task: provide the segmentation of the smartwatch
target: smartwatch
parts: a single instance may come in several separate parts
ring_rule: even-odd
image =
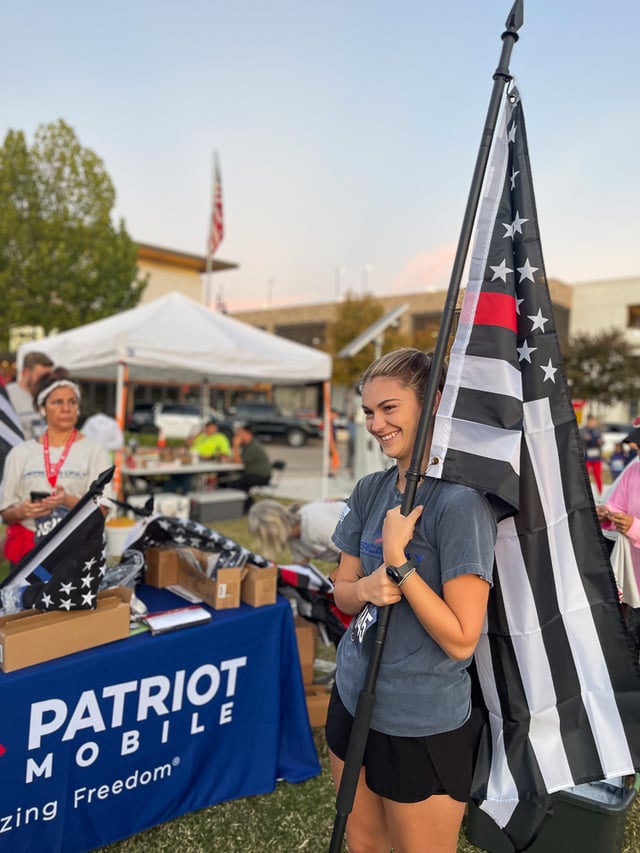
[[[391,579],[400,586],[416,569],[416,563],[413,558],[409,558],[405,563],[400,566],[396,566],[386,565],[386,572]]]

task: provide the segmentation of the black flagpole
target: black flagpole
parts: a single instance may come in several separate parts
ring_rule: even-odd
[[[411,459],[406,475],[406,486],[401,508],[402,515],[407,515],[412,509],[418,484],[422,475],[422,461],[432,420],[432,413],[438,388],[438,380],[444,361],[451,331],[464,267],[468,252],[493,138],[505,87],[512,79],[509,68],[512,50],[523,22],[524,0],[516,0],[505,23],[506,28],[501,37],[503,42],[499,64],[493,76],[494,83],[476,162],[435,349],[430,374]],[[342,776],[336,799],[336,816],[328,853],[341,853],[348,816],[352,810],[375,701],[375,688],[391,611],[391,606],[378,608],[374,643],[363,688],[359,695],[353,726],[347,749]]]

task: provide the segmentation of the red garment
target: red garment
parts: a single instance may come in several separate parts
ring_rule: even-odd
[[[602,464],[600,459],[586,459],[586,466],[587,470],[593,477],[599,496],[602,492]]]
[[[35,545],[35,533],[17,522],[8,526],[6,532],[6,539],[4,547],[4,555],[9,562],[16,565]]]

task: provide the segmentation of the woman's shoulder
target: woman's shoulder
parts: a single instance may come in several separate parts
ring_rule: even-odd
[[[10,455],[14,459],[19,458],[17,459],[27,458],[32,454],[36,452],[42,452],[42,444],[35,439],[25,439],[10,449],[7,459]]]
[[[491,511],[490,505],[486,495],[471,486],[442,480],[435,480],[436,485],[434,496],[445,508],[454,504],[457,506],[464,506],[470,509],[476,506]]]
[[[76,439],[75,446],[88,456],[100,456],[106,458],[111,459],[109,452],[101,443],[97,442],[89,437],[79,434],[78,438]]]
[[[397,480],[397,470],[396,466],[391,466],[390,468],[379,471],[373,472],[362,477],[356,484],[348,501],[351,504],[372,500],[387,492],[388,489],[393,489]]]
[[[395,483],[398,473],[396,465],[393,465],[388,468],[373,472],[362,477],[356,484],[356,489],[368,489],[378,487],[388,482]]]

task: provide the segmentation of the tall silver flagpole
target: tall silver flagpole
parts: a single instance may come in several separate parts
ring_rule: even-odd
[[[211,308],[211,287],[212,265],[212,259],[211,244],[213,233],[216,199],[215,201],[216,183],[216,153],[214,149],[212,156],[212,174],[210,200],[211,198],[210,211],[209,227],[206,251],[205,294],[205,304],[207,308]]]

